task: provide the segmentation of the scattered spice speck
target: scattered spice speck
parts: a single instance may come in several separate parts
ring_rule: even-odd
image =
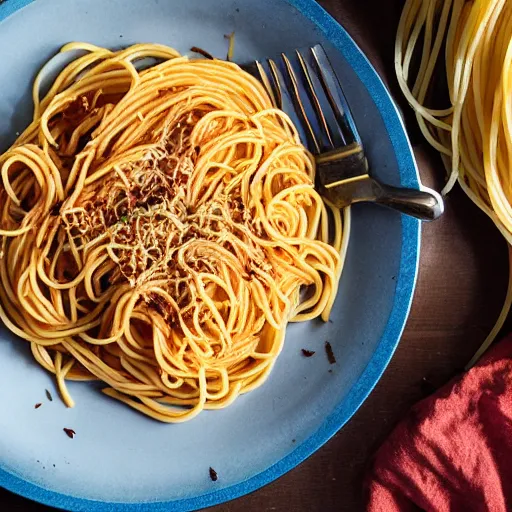
[[[292,439],[292,443],[295,443],[297,441],[294,439]]]
[[[47,389],[45,390],[46,396],[47,397],[49,401],[53,401],[53,398],[49,390]]]
[[[212,54],[201,48],[196,46],[194,46],[190,48],[192,52],[197,53],[208,59],[213,60],[215,59]]]
[[[69,438],[73,439],[76,434],[76,432],[72,429],[67,428],[63,428],[63,430]]]
[[[331,374],[333,373],[331,368],[330,370],[329,368],[328,373],[332,373]]]
[[[36,403],[34,406],[35,409],[39,409],[37,408],[41,407],[42,403]]]
[[[54,205],[53,206],[50,213],[54,216],[59,216],[61,207],[62,207],[62,202],[59,201]]]
[[[303,356],[308,357],[308,358],[313,356],[315,353],[315,351],[313,351],[305,349],[301,349]]]
[[[218,475],[216,471],[211,467],[209,467],[209,471],[210,479],[214,482],[218,480]]]
[[[330,364],[334,364],[336,363],[336,359],[331,345],[327,340],[325,343],[325,349],[328,360]]]
[[[329,319],[328,322],[328,323],[333,324],[334,323],[333,320]]]

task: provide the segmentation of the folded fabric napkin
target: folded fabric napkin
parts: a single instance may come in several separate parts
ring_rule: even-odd
[[[494,346],[478,364],[468,372],[452,381],[428,398],[415,405],[378,451],[365,481],[365,497],[368,512],[404,512],[422,510],[440,512],[477,511],[504,512],[512,510],[512,335]]]

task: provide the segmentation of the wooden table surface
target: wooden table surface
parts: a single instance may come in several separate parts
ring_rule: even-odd
[[[467,363],[493,325],[505,296],[508,269],[506,244],[488,219],[456,188],[446,201],[446,211],[442,219],[423,227],[419,277],[412,309],[405,332],[395,354],[384,375],[368,399],[345,427],[331,441],[305,462],[275,482],[252,494],[210,510],[214,512],[281,511],[306,512],[343,511],[352,512],[364,509],[362,497],[362,478],[373,453],[412,404],[430,393],[431,384],[438,386],[448,381]],[[321,4],[344,25],[370,59],[388,85],[405,114],[410,137],[413,144],[424,184],[440,188],[445,173],[438,156],[424,143],[406,104],[401,100],[393,69],[394,35],[404,0],[321,0]],[[10,511],[44,512],[51,510],[0,489],[0,510]]]

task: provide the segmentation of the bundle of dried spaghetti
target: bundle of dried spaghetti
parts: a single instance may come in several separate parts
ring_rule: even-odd
[[[160,421],[175,422],[190,419],[202,410],[226,407],[238,396],[263,383],[282,348],[286,323],[319,317],[327,319],[336,294],[346,246],[349,214],[327,207],[314,189],[314,162],[287,116],[273,107],[261,84],[234,64],[217,60],[189,60],[166,46],[139,44],[118,52],[74,42],[61,50],[82,53],[63,69],[41,101],[39,89],[46,71],[42,71],[34,85],[34,121],[0,159],[0,317],[10,330],[30,343],[35,360],[56,376],[62,396],[69,406],[74,405],[64,381],[98,379],[109,385],[103,392]]]
[[[442,193],[447,194],[457,181],[473,202],[489,216],[508,242],[512,243],[512,2],[505,0],[407,0],[403,10],[397,34],[395,50],[395,68],[400,85],[411,106],[415,109],[418,122],[425,137],[442,155],[448,174],[448,179]],[[474,363],[493,341],[504,323],[512,303],[512,273],[510,273],[508,290],[504,306],[495,326],[469,365]],[[425,106],[435,82],[448,83],[449,108],[436,109]],[[419,67],[414,67],[415,55],[420,55]],[[436,72],[442,67],[444,72],[441,81]]]

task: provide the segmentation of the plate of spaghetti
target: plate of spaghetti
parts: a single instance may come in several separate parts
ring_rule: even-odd
[[[419,246],[419,221],[368,204],[340,211],[324,202],[314,187],[315,164],[288,115],[274,107],[263,86],[238,65],[298,47],[322,43],[340,76],[375,174],[391,184],[419,187],[418,175],[400,117],[382,82],[345,31],[312,0],[217,1],[214,9],[204,1],[101,0],[7,0],[0,5],[0,44],[9,51],[0,62],[0,381],[3,409],[0,421],[0,486],[43,503],[70,510],[192,510],[227,501],[265,485],[300,463],[339,430],[369,394],[391,358],[406,321],[416,278]]]

